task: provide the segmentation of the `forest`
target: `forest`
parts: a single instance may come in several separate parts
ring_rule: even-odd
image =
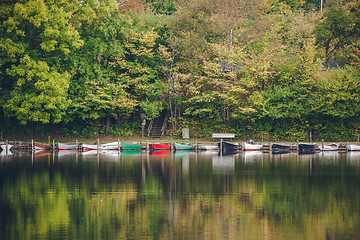
[[[233,132],[239,138],[282,140],[307,140],[310,131],[314,139],[324,139],[328,141],[355,141],[360,133],[360,0],[148,0],[3,0],[0,6],[0,137],[17,137],[57,135],[73,137],[112,136],[122,137],[141,136],[141,122],[148,124],[165,110],[170,114],[166,136],[180,137],[182,128],[189,127],[191,137],[209,138],[213,132]]]

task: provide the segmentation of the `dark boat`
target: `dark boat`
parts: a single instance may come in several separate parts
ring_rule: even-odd
[[[222,152],[225,153],[231,153],[236,152],[239,146],[239,145],[227,142],[223,142],[220,143],[219,141],[218,145],[219,149],[221,149],[220,146],[221,143],[222,143]]]
[[[316,152],[316,148],[315,144],[299,144],[298,148],[299,154],[312,154]]]
[[[277,144],[272,144],[272,153],[276,154],[283,153],[289,153],[290,151],[290,147],[289,145]]]

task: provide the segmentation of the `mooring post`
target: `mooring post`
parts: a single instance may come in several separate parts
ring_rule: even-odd
[[[6,155],[8,155],[9,146],[8,145],[8,140],[6,140]]]
[[[311,144],[312,142],[312,134],[310,130],[310,137],[309,135],[310,141]]]
[[[171,139],[170,151],[174,150],[173,143],[173,139]]]
[[[299,150],[299,140],[295,140],[297,141],[296,145],[297,149],[298,152]]]
[[[198,149],[198,145],[197,140],[196,138],[195,146],[195,150],[197,153]]]
[[[32,138],[31,149],[32,152],[34,149],[34,142]]]
[[[149,140],[147,140],[146,147],[146,151],[149,151]]]
[[[324,151],[324,139],[322,139],[322,151]]]
[[[118,138],[118,151],[119,153],[121,148],[120,145],[120,140]]]
[[[222,154],[222,137],[220,140],[220,154]]]
[[[76,151],[78,151],[78,140],[76,140],[76,145],[75,143],[76,147]]]
[[[97,150],[99,153],[99,145],[100,147],[99,141],[99,137],[97,140]]]

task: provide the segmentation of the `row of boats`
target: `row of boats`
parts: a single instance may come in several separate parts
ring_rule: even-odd
[[[264,144],[246,143],[234,143],[222,141],[218,143],[187,144],[176,143],[172,144],[168,143],[151,143],[148,145],[148,149],[153,151],[160,150],[211,150],[226,152],[247,151],[260,151],[264,149]],[[78,145],[74,144],[60,143],[60,142],[55,145],[57,151],[68,150],[79,150],[83,151],[98,150],[139,150],[143,147],[141,143],[114,142],[101,144],[92,144],[82,143]],[[314,153],[317,151],[335,151],[339,150],[340,145],[335,143],[327,144],[305,143],[301,143],[297,145],[273,143],[268,149],[274,153],[283,153],[289,152],[296,146],[299,153]],[[51,144],[47,144],[36,142],[34,142],[33,149],[38,150],[48,150],[52,148]],[[347,151],[360,151],[360,144],[348,144],[345,146]],[[14,146],[10,144],[0,143],[0,152],[5,151],[10,151]]]

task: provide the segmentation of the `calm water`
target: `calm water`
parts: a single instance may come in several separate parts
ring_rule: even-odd
[[[139,151],[118,153],[114,152],[90,152],[83,154],[68,151],[54,154],[43,152],[35,155],[19,153],[8,156],[0,156],[0,239],[360,239],[360,153],[322,153],[311,155],[299,155],[295,153],[280,155],[257,153],[241,153],[234,155],[221,157],[215,152],[182,152],[173,154],[157,152],[153,154]]]

